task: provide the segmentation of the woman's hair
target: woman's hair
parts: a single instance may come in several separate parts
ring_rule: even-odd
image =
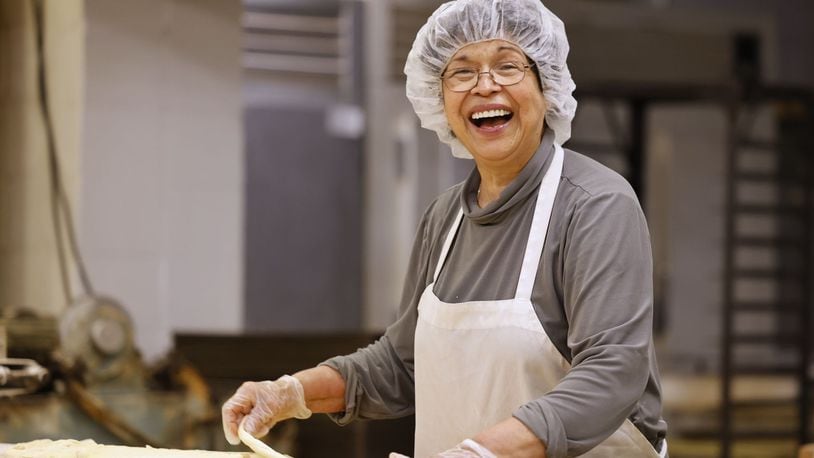
[[[562,144],[570,138],[572,121],[578,104],[572,95],[575,86],[566,63],[569,47],[563,23],[538,0],[456,0],[441,5],[418,32],[404,68],[407,77],[406,92],[424,128],[435,131],[441,141],[450,145],[454,156],[472,158],[471,154],[454,136],[448,124],[443,106],[441,74],[454,54],[465,45],[501,38],[518,46],[534,65],[547,105],[545,120],[547,126],[555,132],[555,142]]]

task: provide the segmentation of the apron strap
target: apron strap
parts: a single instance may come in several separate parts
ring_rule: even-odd
[[[463,209],[459,209],[459,211],[448,234],[442,247],[442,250],[438,260],[433,279],[433,283],[435,283],[448,255],[451,245],[455,237],[463,217]]]
[[[530,300],[539,264],[543,249],[554,201],[562,173],[564,152],[561,145],[554,143],[555,150],[553,160],[541,182],[522,266],[519,278],[515,298],[520,299]]]

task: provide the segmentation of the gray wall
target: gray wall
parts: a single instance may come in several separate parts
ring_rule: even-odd
[[[357,331],[361,323],[361,215],[362,201],[361,178],[361,141],[337,138],[324,129],[327,107],[283,105],[253,106],[245,112],[246,161],[245,276],[245,330],[259,332]]]

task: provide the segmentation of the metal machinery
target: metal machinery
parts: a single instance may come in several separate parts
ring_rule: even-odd
[[[191,366],[171,355],[153,367],[146,367],[134,345],[132,322],[123,307],[111,298],[89,297],[73,303],[60,318],[39,316],[24,310],[5,310],[0,322],[0,332],[7,353],[0,356],[0,442],[22,442],[41,438],[62,439],[92,438],[102,443],[177,448],[216,448],[218,437],[209,426],[219,424],[206,383]]]

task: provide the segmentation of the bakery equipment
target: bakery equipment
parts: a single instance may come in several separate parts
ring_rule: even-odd
[[[49,372],[34,360],[18,358],[0,358],[0,398],[4,397],[8,397],[31,393],[36,391],[43,386],[47,379]]]
[[[172,448],[224,449],[218,413],[212,401],[208,385],[193,367],[172,353],[150,367],[144,363],[134,343],[134,329],[126,308],[110,297],[88,296],[75,301],[58,317],[39,314],[27,309],[5,308],[0,315],[0,443],[17,443],[40,439],[95,439],[98,443]]]

